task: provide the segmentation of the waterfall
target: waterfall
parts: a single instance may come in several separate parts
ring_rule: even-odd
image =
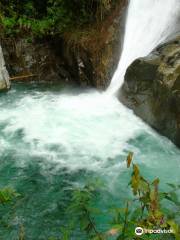
[[[5,66],[5,63],[2,50],[2,49],[0,45],[0,90],[7,89],[11,88],[10,87],[9,75],[7,70]]]
[[[146,55],[157,45],[170,35],[175,33],[178,16],[177,15],[180,8],[180,0],[130,0],[127,16],[124,46],[120,62],[109,89],[105,93],[93,90],[69,89],[59,84],[14,84],[13,89],[6,94],[1,94],[0,99],[0,166],[1,186],[12,186],[22,197],[10,217],[11,205],[3,211],[3,221],[11,217],[9,229],[1,224],[1,236],[7,240],[17,239],[18,231],[23,226],[26,235],[32,240],[41,239],[47,239],[51,236],[59,236],[60,225],[67,226],[71,221],[71,216],[67,214],[74,190],[79,189],[92,183],[97,183],[98,197],[94,199],[93,205],[101,210],[108,209],[112,206],[121,206],[127,199],[131,199],[127,185],[130,177],[126,162],[129,151],[134,153],[133,161],[137,164],[148,179],[161,178],[161,190],[166,192],[168,183],[179,185],[180,164],[179,160],[180,152],[168,139],[160,136],[140,119],[129,109],[124,106],[113,93],[118,90],[123,81],[124,74],[128,66],[135,58]],[[0,88],[2,84],[9,87],[9,77],[6,69],[2,51],[0,46]],[[100,215],[97,222],[99,229],[106,230],[109,226],[109,218]],[[84,233],[82,237],[78,228],[78,234],[74,230],[72,239],[84,240]]]
[[[180,29],[178,29],[179,25],[178,25],[180,9],[180,0],[130,0],[127,15],[124,43],[123,49],[119,63],[118,67],[113,77],[110,85],[107,91],[112,94],[116,92],[121,86],[123,82],[125,73],[128,66],[136,59],[147,55],[158,45],[164,41],[170,36]]]

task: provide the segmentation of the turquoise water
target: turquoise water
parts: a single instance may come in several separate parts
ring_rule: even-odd
[[[110,207],[126,200],[129,195],[128,185],[130,173],[126,168],[126,156],[129,151],[134,151],[134,161],[138,163],[143,173],[151,180],[158,176],[161,180],[161,188],[165,188],[165,183],[179,183],[180,152],[170,141],[156,133],[135,116],[112,96],[92,90],[74,89],[63,89],[59,86],[25,85],[15,84],[9,92],[0,94],[0,187],[11,186],[21,195],[13,209],[9,206],[0,208],[1,218],[0,239],[11,240],[16,239],[21,226],[23,226],[27,240],[45,240],[52,236],[57,237],[60,233],[60,227],[68,222],[69,218],[66,210],[71,200],[71,194],[73,189],[98,178],[104,183],[97,205],[103,208]],[[104,228],[103,218],[99,225],[100,228]],[[82,235],[73,239],[84,239]]]

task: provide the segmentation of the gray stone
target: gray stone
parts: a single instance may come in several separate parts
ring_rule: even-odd
[[[149,56],[135,60],[129,67],[126,72],[124,84],[120,93],[120,98],[123,103],[135,111],[135,113],[159,132],[163,135],[171,139],[176,145],[180,146],[180,36],[168,42],[157,47]]]
[[[9,75],[5,65],[5,63],[2,50],[1,45],[0,47],[0,90],[6,90],[10,88],[10,86]]]

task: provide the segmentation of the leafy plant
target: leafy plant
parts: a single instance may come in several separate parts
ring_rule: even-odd
[[[11,210],[13,209],[15,202],[16,199],[20,196],[13,188],[9,187],[5,187],[1,189],[0,190],[0,205],[2,205],[1,211],[2,210],[5,210],[5,213],[7,209],[8,209],[9,216],[8,217],[4,219],[3,216],[4,216],[3,211],[1,213],[0,223],[0,227],[4,226],[4,227],[8,228],[10,226],[9,223],[9,218],[10,216],[11,218],[12,214]],[[21,224],[19,231],[19,240],[23,240],[25,239],[25,235],[23,226]],[[10,205],[10,209],[7,208],[5,207],[8,205]]]
[[[61,34],[68,31],[85,25],[89,25],[94,22],[101,21],[108,13],[112,6],[113,7],[116,2],[115,0],[53,0],[46,0],[39,2],[39,0],[29,0],[31,1],[24,0],[20,1],[10,0],[1,0],[0,5],[0,15],[1,35],[10,36],[32,35],[36,37],[40,37],[50,35]]]
[[[19,196],[19,194],[18,194],[13,190],[15,189],[9,188],[2,188],[4,189],[0,189],[0,204],[4,204],[3,205],[10,202],[15,198]]]
[[[130,201],[126,201],[125,208],[114,208],[111,212],[113,215],[112,220],[107,231],[100,231],[96,219],[96,215],[104,214],[98,209],[93,207],[93,202],[97,195],[97,190],[95,185],[87,185],[82,188],[79,188],[74,191],[72,199],[72,204],[68,211],[70,218],[74,217],[74,221],[71,225],[70,231],[66,227],[64,233],[62,230],[62,239],[66,240],[71,239],[72,229],[79,229],[87,235],[87,239],[98,240],[104,240],[111,239],[122,240],[145,239],[155,239],[153,235],[156,235],[156,239],[165,239],[165,234],[151,234],[147,233],[141,236],[137,236],[135,233],[135,228],[140,227],[143,229],[148,229],[155,230],[160,229],[168,231],[173,229],[173,233],[167,233],[168,239],[173,239],[180,240],[180,228],[178,224],[175,220],[175,216],[172,217],[162,206],[162,201],[167,200],[173,203],[179,212],[180,208],[180,203],[177,194],[175,193],[180,187],[173,184],[167,184],[172,190],[168,192],[159,192],[159,179],[157,178],[150,182],[141,175],[140,170],[137,164],[132,163],[133,153],[129,153],[127,160],[127,168],[132,169],[131,179],[129,185],[135,198]]]

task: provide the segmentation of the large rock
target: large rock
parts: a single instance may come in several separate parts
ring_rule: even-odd
[[[52,41],[42,40],[34,40],[30,41],[29,39],[23,38],[18,39],[6,39],[1,41],[4,53],[4,56],[6,63],[8,71],[11,77],[15,77],[17,80],[39,82],[56,82],[60,81],[64,83],[67,82],[67,83],[71,82],[73,77],[74,77],[73,81],[76,81],[76,78],[69,73],[65,62],[62,56],[58,56],[56,49],[56,46],[54,46]],[[62,47],[59,44],[58,48]]]
[[[133,109],[136,114],[158,131],[172,140],[176,145],[180,146],[180,36],[173,40],[158,47],[147,57],[135,60],[128,68],[125,77],[125,81],[121,91],[120,98],[127,106]]]
[[[6,69],[4,59],[2,49],[0,45],[0,90],[6,90],[10,88],[9,75]]]

